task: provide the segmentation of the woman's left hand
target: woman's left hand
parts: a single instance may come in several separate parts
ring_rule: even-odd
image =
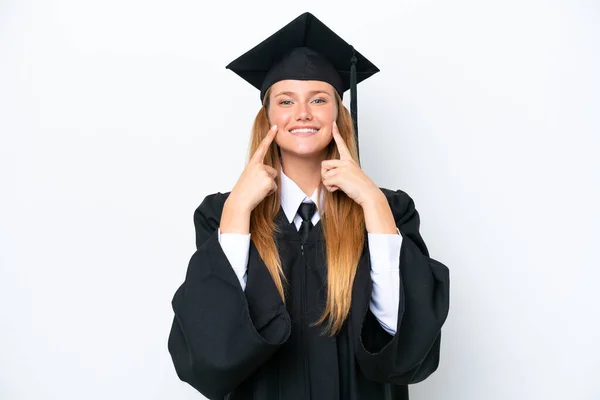
[[[369,201],[376,199],[376,196],[381,196],[382,192],[373,181],[369,179],[352,157],[349,150],[339,132],[337,125],[334,120],[332,132],[340,155],[340,160],[335,159],[322,161],[321,172],[323,184],[328,191],[333,192],[339,189],[344,192],[357,203],[362,206]]]

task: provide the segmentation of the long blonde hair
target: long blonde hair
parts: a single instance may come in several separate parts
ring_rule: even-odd
[[[326,247],[327,271],[327,301],[322,316],[314,325],[327,321],[326,330],[332,336],[339,333],[349,313],[351,303],[352,289],[358,263],[363,250],[365,225],[363,209],[340,189],[331,193],[320,183],[318,197],[324,191],[324,211],[318,204]],[[281,233],[275,222],[275,218],[280,208],[281,175],[276,176],[277,192],[265,198],[251,213],[250,224],[251,237],[273,280],[285,303],[285,279],[280,258],[275,241],[275,233]],[[338,109],[337,123],[339,131],[354,160],[358,163],[358,155],[352,120],[349,111],[343,104],[339,95],[335,92],[336,101]],[[268,117],[269,91],[266,92],[264,102],[255,119],[252,130],[248,159],[252,156],[270,128]],[[273,140],[263,162],[279,171],[281,167],[278,146]],[[333,139],[327,150],[326,159],[339,159],[340,154]]]

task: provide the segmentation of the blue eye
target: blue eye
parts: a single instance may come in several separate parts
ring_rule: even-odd
[[[291,100],[282,100],[277,104],[282,105],[289,105],[293,104],[293,101]],[[312,100],[312,103],[319,104],[325,103],[327,101],[324,99],[320,98]]]

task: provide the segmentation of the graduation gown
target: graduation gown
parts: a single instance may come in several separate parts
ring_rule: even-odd
[[[322,314],[326,299],[327,270],[321,220],[311,230],[303,248],[295,225],[287,220],[281,208],[275,220],[283,230],[275,238],[288,283],[285,305],[252,240],[250,244],[246,287],[244,292],[218,240],[218,229],[224,203],[230,192],[210,194],[194,212],[197,249],[189,262],[185,280],[173,296],[172,305],[175,314],[168,340],[168,347],[178,377],[192,386],[209,399],[246,400],[306,400],[335,399],[348,400],[408,400],[408,385],[424,380],[436,370],[439,363],[441,330],[449,309],[449,271],[445,265],[429,257],[427,248],[419,232],[419,215],[412,200],[405,192],[382,189],[390,205],[396,224],[403,238],[400,256],[400,300],[396,333],[392,336],[382,328],[369,308],[371,291],[370,262],[367,234],[365,230],[365,247],[359,262],[352,292],[351,310],[341,332],[334,337],[323,335],[323,326],[311,326]]]

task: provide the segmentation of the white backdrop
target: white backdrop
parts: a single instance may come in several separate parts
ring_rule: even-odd
[[[304,11],[310,11],[375,63],[382,71],[358,86],[362,169],[380,186],[408,191],[422,216],[422,233],[433,256],[451,268],[451,309],[443,335],[440,369],[426,381],[411,388],[412,400],[509,400],[600,399],[600,303],[598,292],[600,257],[594,251],[600,240],[600,164],[598,160],[600,124],[600,4],[596,1],[506,1],[296,2],[229,2],[112,0],[82,2],[73,0],[0,1],[0,400],[200,399],[200,394],[177,378],[166,347],[172,315],[170,302],[194,250],[193,212],[207,193],[231,190],[244,166],[251,124],[259,106],[258,92],[224,66]]]

